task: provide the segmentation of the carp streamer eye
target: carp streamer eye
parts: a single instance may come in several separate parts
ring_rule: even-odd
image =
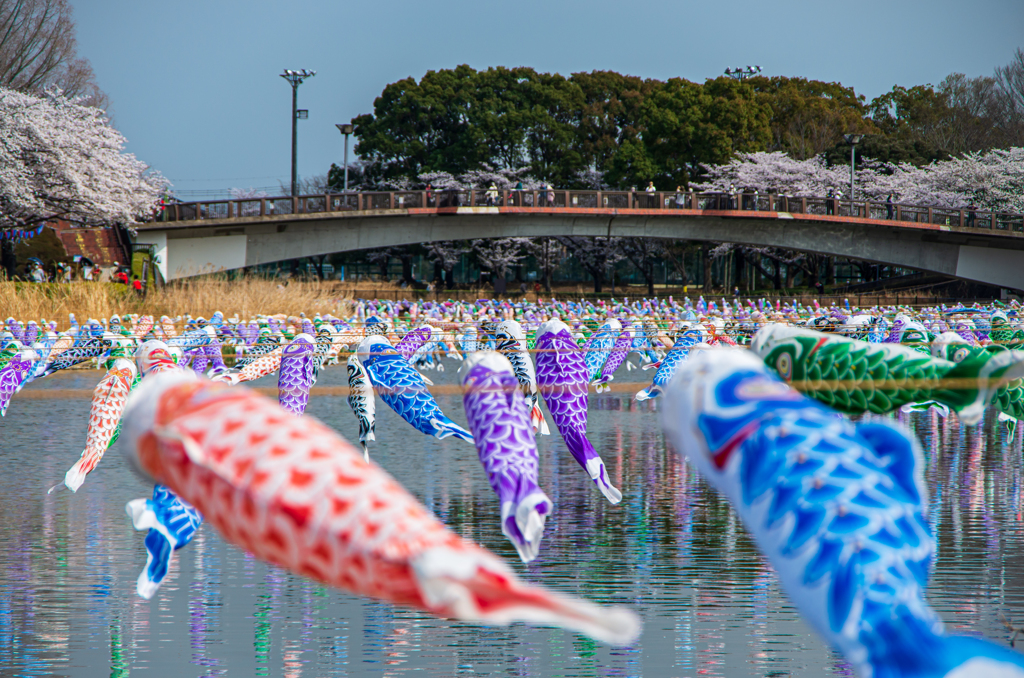
[[[793,361],[791,356],[787,353],[782,353],[776,360],[776,369],[781,378],[788,382],[792,376]]]
[[[962,347],[957,349],[954,353],[952,357],[952,362],[958,363],[962,361],[967,358],[970,352],[970,349],[966,347]]]

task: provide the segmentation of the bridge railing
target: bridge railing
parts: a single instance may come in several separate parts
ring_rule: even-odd
[[[299,196],[236,199],[166,204],[157,220],[170,222],[335,212],[393,210],[420,208],[472,207],[493,206],[525,208],[646,209],[729,210],[776,212],[922,223],[968,229],[984,229],[1024,235],[1024,215],[1008,213],[996,213],[965,207],[959,209],[910,205],[864,200],[853,201],[827,197],[797,197],[774,194],[571,190],[515,190],[493,191],[471,190],[451,190],[331,193]]]

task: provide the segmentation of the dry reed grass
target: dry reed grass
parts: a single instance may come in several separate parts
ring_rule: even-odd
[[[68,284],[37,284],[0,281],[0,319],[12,316],[23,321],[45,319],[56,320],[60,329],[67,327],[69,313],[74,313],[78,320],[130,313],[176,316],[185,314],[208,317],[219,310],[229,317],[251,318],[258,314],[300,314],[331,313],[339,316],[349,314],[351,309],[351,295],[330,282],[292,282],[286,285],[278,280],[252,277],[236,280],[214,277],[184,280],[152,291],[143,299],[118,284],[77,282]]]

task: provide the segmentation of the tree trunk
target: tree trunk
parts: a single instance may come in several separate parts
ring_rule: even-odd
[[[835,285],[835,263],[833,257],[825,257],[826,273],[826,284],[833,286]]]
[[[594,270],[590,271],[594,279],[594,293],[601,293],[603,289],[603,279],[604,277],[603,270]]]
[[[746,274],[745,257],[743,251],[739,249],[734,250],[736,273],[736,281],[735,286],[741,290],[747,289],[746,280]]]
[[[644,272],[648,289],[648,298],[655,298],[655,291],[654,287],[655,283],[654,276],[654,267],[652,261],[648,268]]]
[[[544,246],[543,269],[543,282],[545,293],[551,293],[551,276],[550,253],[550,239],[546,239]]]
[[[402,278],[406,283],[410,285],[413,283],[412,270],[412,256],[402,256],[400,257],[402,264]]]
[[[6,274],[7,280],[12,280],[16,274],[16,265],[17,261],[15,253],[15,246],[14,239],[5,239],[0,240],[0,266]]]
[[[455,284],[454,281],[454,273],[453,271],[454,267],[445,270],[445,276],[444,280],[446,289],[453,289]]]
[[[778,261],[774,261],[773,280],[773,286],[775,290],[782,290],[782,280],[781,263]]]

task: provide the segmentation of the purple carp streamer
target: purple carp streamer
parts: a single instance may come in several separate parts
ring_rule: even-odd
[[[546,519],[552,512],[552,502],[538,485],[538,455],[530,415],[512,365],[506,358],[496,352],[478,351],[467,356],[463,371],[464,406],[481,462],[488,474],[488,479],[500,502],[502,532],[516,548],[523,562],[529,562],[537,557]]]
[[[302,332],[296,336],[282,351],[278,377],[278,403],[287,410],[299,415],[303,414],[308,403],[310,390],[314,380],[315,338]]]
[[[537,334],[537,381],[554,422],[571,454],[584,469],[610,503],[616,504],[622,500],[622,493],[611,484],[603,461],[586,436],[588,396],[588,378],[583,356],[567,326],[559,320],[552,320],[540,325]]]

